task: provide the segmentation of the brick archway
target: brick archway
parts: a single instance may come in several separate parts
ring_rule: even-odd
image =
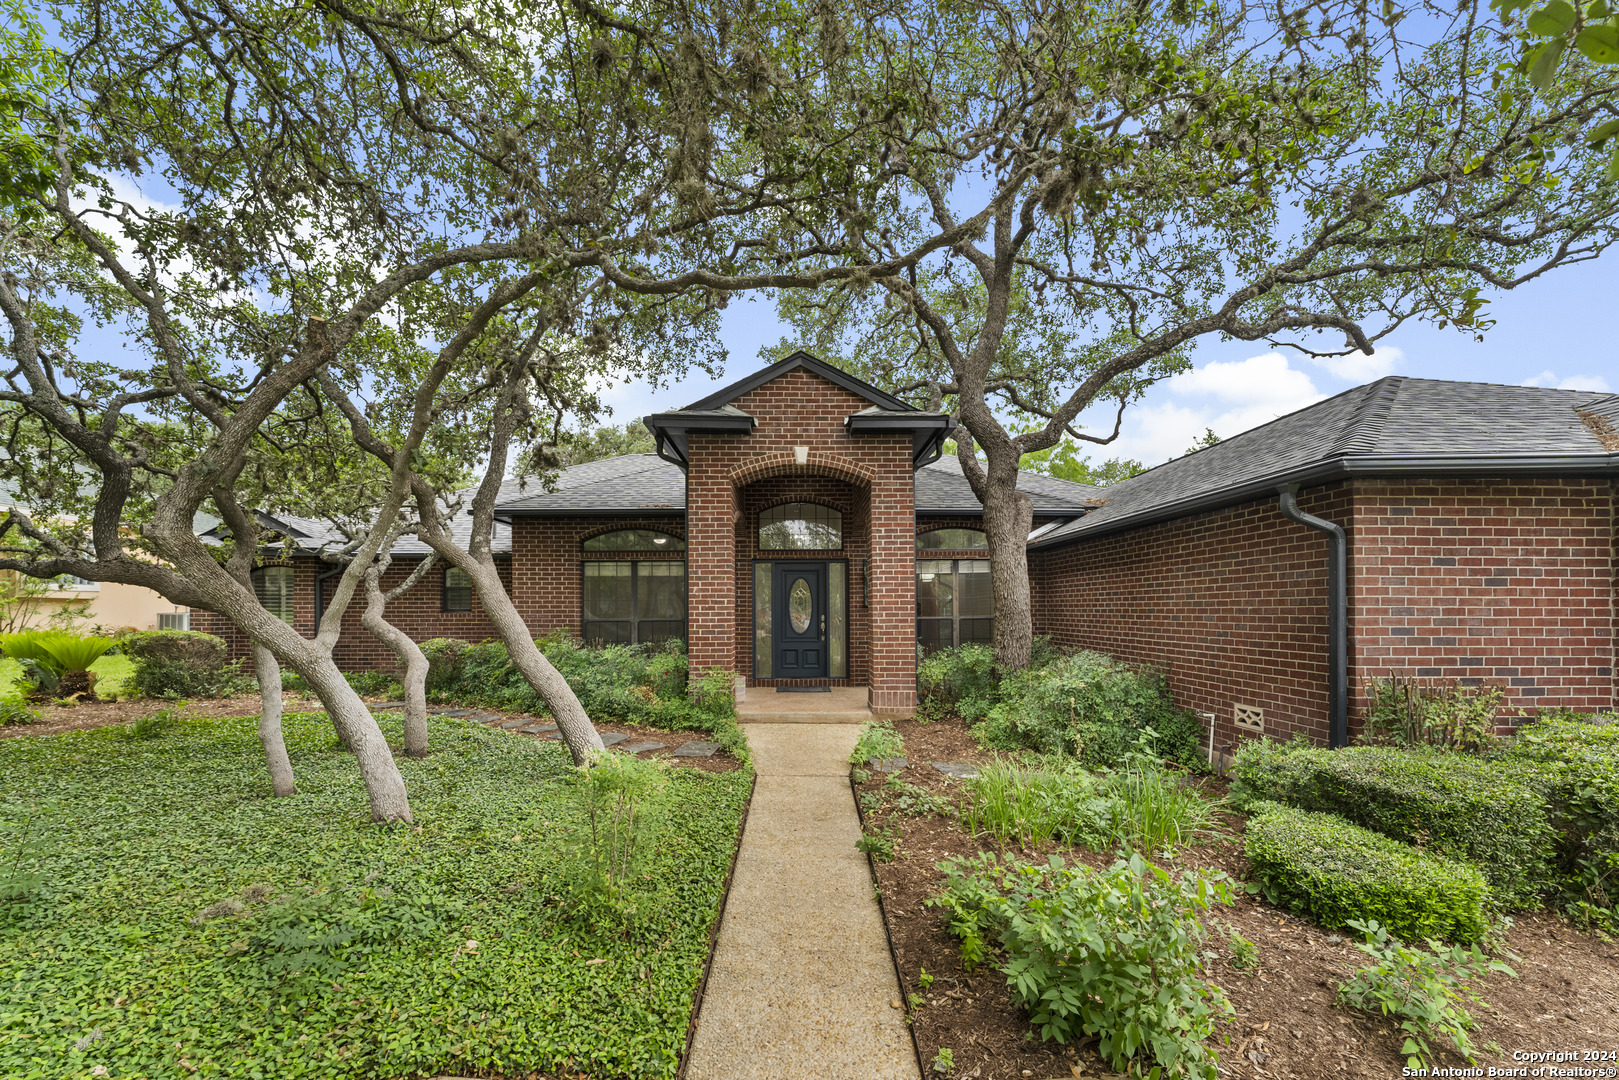
[[[872,466],[840,455],[811,449],[804,464],[799,463],[795,454],[790,451],[768,453],[749,459],[734,466],[728,471],[728,477],[734,489],[765,479],[783,475],[826,476],[854,484],[869,490],[876,479],[876,471]]]

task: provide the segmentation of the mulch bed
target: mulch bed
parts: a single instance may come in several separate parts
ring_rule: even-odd
[[[1216,1035],[1222,1078],[1399,1077],[1405,1064],[1396,1023],[1334,1006],[1336,984],[1368,961],[1348,942],[1237,888],[1235,904],[1214,910],[1209,948],[1218,955],[1209,976],[1227,992],[1237,1015]],[[905,995],[922,994],[928,1003],[912,1011],[913,1028],[925,1068],[943,1046],[953,1049],[956,1077],[984,1080],[1112,1075],[1089,1045],[1071,1048],[1029,1039],[1027,1018],[1012,1001],[1003,975],[987,964],[967,973],[938,912],[922,905],[944,881],[935,864],[946,857],[996,849],[966,834],[956,821],[937,815],[916,817],[879,811],[871,824],[898,830],[897,859],[874,864]],[[1493,977],[1479,988],[1490,1008],[1476,1010],[1473,1037],[1483,1067],[1512,1065],[1512,1051],[1619,1050],[1619,946],[1580,932],[1550,914],[1519,915],[1507,940],[1519,978]],[[905,781],[943,795],[958,796],[961,787],[929,766],[930,761],[978,763],[988,759],[958,720],[935,722],[898,721],[910,765],[899,773]],[[1244,878],[1239,815],[1221,815],[1226,834],[1160,862],[1171,869],[1208,868]],[[1241,973],[1226,964],[1225,926],[1256,944],[1259,968]],[[1060,849],[1064,857],[1102,868],[1113,856],[1054,847],[1017,854],[1035,862]],[[877,791],[886,777],[875,772],[859,791]],[[935,979],[926,991],[916,981],[923,968]],[[1465,1066],[1454,1053],[1442,1056],[1440,1066]],[[1219,794],[1222,782],[1210,780],[1211,794]]]
[[[0,738],[48,735],[128,723],[168,706],[168,702],[148,698],[59,705],[30,706],[42,717],[40,723],[0,726]],[[725,773],[741,767],[741,763],[721,752],[707,758],[669,756],[681,743],[707,738],[703,733],[669,731],[647,727],[609,722],[596,725],[601,733],[618,732],[629,736],[629,742],[650,741],[666,743],[666,749],[649,751],[637,756],[667,758],[671,764]],[[258,694],[245,694],[187,704],[181,716],[188,718],[257,716],[260,707]],[[324,707],[314,698],[288,693],[283,696],[284,712],[319,711]],[[540,719],[529,714],[479,708],[479,714],[498,714],[504,719]],[[429,713],[444,709],[472,707],[434,702],[429,707]],[[382,702],[383,698],[367,698],[368,703]],[[522,735],[526,739],[540,736]]]

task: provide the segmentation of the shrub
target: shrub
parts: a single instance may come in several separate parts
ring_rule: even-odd
[[[121,639],[120,646],[131,661],[132,670],[127,683],[140,696],[159,698],[212,698],[233,689],[233,673],[226,664],[228,646],[220,637],[197,631],[147,631],[130,634]]]
[[[450,638],[434,638],[421,643],[420,647],[428,663],[428,672],[426,680],[426,688],[429,693],[445,691],[457,683],[461,674],[461,656],[471,646],[466,641]]]
[[[1271,802],[1252,805],[1245,848],[1253,876],[1272,903],[1302,912],[1326,927],[1343,927],[1356,921],[1377,920],[1408,941],[1433,937],[1462,942],[1478,942],[1488,930],[1489,885],[1474,866],[1423,851],[1330,814],[1305,811]]]
[[[1184,781],[1183,775],[1164,767],[1149,751],[1129,754],[1124,766],[1105,777],[1100,789],[1107,807],[1108,833],[1112,843],[1146,851],[1189,844],[1212,827],[1211,804]],[[1143,737],[1143,746],[1150,745],[1150,738]]]
[[[667,806],[668,779],[665,764],[655,759],[640,759],[627,754],[609,753],[600,758],[592,767],[575,771],[575,789],[587,824],[582,836],[590,892],[625,914],[632,912],[634,887],[648,852],[653,851]]]
[[[1506,691],[1498,684],[1469,687],[1458,682],[1394,677],[1372,680],[1368,686],[1370,701],[1368,724],[1377,737],[1403,747],[1429,746],[1471,753],[1485,753],[1495,745],[1494,726]]]
[[[1045,753],[1069,753],[1094,766],[1117,766],[1135,747],[1142,731],[1150,727],[1158,734],[1157,749],[1165,759],[1198,769],[1206,764],[1201,747],[1203,726],[1192,712],[1175,707],[1164,674],[1151,667],[1125,663],[1100,653],[1086,651],[1055,660],[1043,668],[1032,668],[1006,676],[999,687],[1001,700],[978,730],[982,740],[995,748],[1029,747]]]
[[[357,694],[373,696],[394,696],[404,693],[394,673],[386,671],[346,672],[345,679]]]
[[[182,713],[188,702],[181,700],[167,707],[138,718],[132,722],[117,729],[118,737],[129,740],[147,740],[160,737],[174,730],[180,725]]]
[[[1409,1070],[1431,1067],[1434,1057],[1431,1041],[1442,1034],[1469,1063],[1474,1060],[1469,1033],[1474,1023],[1466,1004],[1485,1004],[1465,984],[1488,973],[1517,974],[1503,962],[1487,959],[1479,946],[1446,948],[1429,940],[1429,951],[1395,941],[1381,925],[1374,922],[1353,924],[1367,936],[1357,947],[1377,963],[1362,969],[1338,987],[1338,1003],[1396,1018],[1406,1035],[1401,1052],[1406,1055]]]
[[[1236,755],[1234,796],[1239,805],[1258,799],[1272,800],[1308,810],[1337,814],[1351,822],[1448,857],[1470,860],[1482,869],[1500,903],[1532,908],[1549,879],[1553,837],[1542,795],[1524,782],[1517,771],[1500,763],[1436,751],[1358,746],[1335,751],[1298,746],[1281,749],[1258,742],[1248,744]]]
[[[1231,902],[1225,878],[1186,873],[1178,879],[1135,854],[1104,872],[1068,867],[1056,857],[1043,866],[998,861],[993,854],[939,864],[948,877],[943,891],[926,904],[945,910],[949,928],[961,940],[964,963],[974,967],[994,946],[1014,997],[1026,1010],[1043,1038],[1065,1043],[1091,1036],[1099,1038],[1098,1052],[1115,1071],[1145,1074],[1154,1065],[1169,1075],[1183,1074],[1215,1080],[1217,1056],[1204,1042],[1212,1035],[1216,1018],[1233,1014],[1222,990],[1200,977],[1201,914],[1216,902]]]
[[[20,701],[13,698],[2,698],[0,702],[0,726],[25,725],[36,723],[40,720],[40,714],[29,709]]]
[[[1613,912],[1619,905],[1619,724],[1570,717],[1542,720],[1521,729],[1502,759],[1527,784],[1543,793],[1555,838],[1554,864],[1556,884],[1572,914],[1587,923],[1597,922],[1612,932],[1618,929]]]
[[[982,720],[995,703],[998,677],[993,648],[980,644],[966,644],[958,647],[936,651],[919,662],[917,676],[920,703],[919,718],[936,719],[954,713],[970,723]]]
[[[536,644],[570,685],[585,710],[595,721],[615,721],[707,733],[734,757],[749,761],[746,740],[735,720],[734,673],[714,670],[692,678],[683,642],[676,640],[657,647],[641,645],[587,646],[562,631],[537,640]],[[421,646],[429,661],[428,691],[433,700],[543,713],[546,705],[520,675],[502,642],[488,641],[474,645],[454,639],[432,639]]]
[[[903,739],[890,723],[885,721],[868,721],[862,725],[856,744],[849,757],[849,763],[859,765],[869,760],[901,757],[904,753]]]

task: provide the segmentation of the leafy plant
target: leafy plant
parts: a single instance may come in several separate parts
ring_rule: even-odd
[[[119,736],[128,740],[147,740],[157,738],[172,732],[179,726],[182,714],[189,702],[179,701],[171,705],[140,717],[128,724],[117,729]]]
[[[1139,749],[1128,754],[1122,767],[1107,775],[1098,790],[1107,807],[1107,828],[1112,843],[1146,851],[1189,844],[1212,826],[1212,804],[1186,783],[1181,774],[1166,768],[1150,751],[1153,733],[1150,727],[1142,733]]]
[[[917,985],[924,990],[928,989],[934,981],[934,977],[923,968],[920,968],[917,978]]]
[[[7,836],[5,846],[0,848],[0,904],[24,902],[36,897],[45,877],[38,870],[38,860],[45,850],[43,839],[35,832],[36,814],[30,813],[20,826],[5,826],[6,832],[15,832],[15,838]],[[32,864],[34,869],[25,869],[25,864]]]
[[[1045,754],[1071,754],[1092,767],[1119,765],[1136,747],[1142,731],[1150,727],[1158,734],[1157,750],[1166,759],[1194,769],[1207,766],[1202,747],[1203,725],[1192,712],[1176,707],[1163,672],[1147,666],[1124,663],[1102,653],[1085,651],[1056,659],[1042,668],[1031,668],[1003,677],[999,690],[1000,699],[974,733],[990,749],[1030,748]]]
[[[896,843],[898,839],[897,831],[888,829],[874,829],[865,832],[856,843],[857,850],[869,855],[878,862],[892,862],[896,857]]]
[[[1433,1043],[1443,1037],[1470,1063],[1475,1059],[1469,1034],[1474,1020],[1466,1006],[1484,1004],[1466,984],[1491,972],[1517,977],[1506,963],[1488,958],[1479,947],[1443,946],[1430,939],[1427,949],[1400,943],[1375,921],[1351,923],[1366,938],[1356,946],[1375,962],[1338,986],[1338,1003],[1396,1018],[1406,1036],[1401,1051],[1410,1069],[1430,1068],[1434,1060]]]
[[[904,743],[902,738],[889,722],[883,721],[869,721],[862,725],[857,742],[848,759],[850,763],[858,765],[872,759],[883,759],[901,757],[904,753]]]
[[[1475,866],[1426,852],[1328,814],[1303,811],[1269,802],[1251,806],[1244,845],[1253,877],[1272,903],[1306,913],[1325,927],[1338,927],[1374,918],[1409,941],[1432,937],[1467,942],[1479,941],[1489,930],[1491,890]]]
[[[1229,929],[1227,936],[1230,963],[1233,968],[1240,971],[1252,970],[1259,966],[1259,958],[1257,946],[1233,929]]]
[[[919,719],[938,719],[953,713],[970,723],[981,720],[997,700],[998,673],[992,648],[979,644],[966,644],[936,651],[920,660],[917,667],[919,703]]]
[[[945,1075],[948,1075],[954,1071],[955,1067],[953,1056],[953,1049],[949,1047],[939,1047],[931,1065],[932,1071]]]
[[[1071,758],[1056,756],[1016,761],[999,758],[979,766],[977,777],[965,783],[966,797],[961,808],[962,826],[975,835],[987,835],[1002,844],[1040,845],[1054,838],[1066,843],[1099,846],[1106,845],[1110,812],[1107,800],[1098,794],[1099,780]]]
[[[0,636],[0,652],[18,661],[37,693],[63,698],[81,696],[93,699],[95,676],[89,669],[92,664],[116,644],[112,638],[81,636],[61,631],[40,631],[34,630]]]
[[[1458,682],[1393,676],[1369,681],[1370,705],[1366,719],[1375,737],[1404,747],[1428,746],[1477,754],[1487,753],[1495,744],[1495,725],[1506,691],[1499,683],[1468,687]]]
[[[1217,1054],[1206,1044],[1217,1017],[1232,1015],[1223,991],[1201,977],[1199,945],[1204,935],[1198,917],[1215,903],[1230,903],[1230,887],[1223,875],[1182,874],[1178,879],[1136,854],[1102,872],[1069,866],[1055,856],[1043,866],[1001,860],[991,853],[940,863],[947,879],[943,891],[925,903],[944,910],[950,931],[962,941],[963,964],[971,969],[995,950],[1014,997],[1027,1010],[1041,1037],[1065,1043],[1089,1036],[1099,1038],[1098,1052],[1114,1070],[1215,1079]]]
[[[27,725],[37,723],[40,719],[40,715],[36,712],[27,708],[22,702],[14,698],[0,698],[0,726],[21,725]]]
[[[595,764],[576,773],[575,790],[588,825],[585,835],[588,875],[592,890],[626,912],[633,910],[632,887],[644,855],[655,842],[665,808],[668,782],[665,764],[656,759],[642,759],[626,754],[610,753],[599,758]]]

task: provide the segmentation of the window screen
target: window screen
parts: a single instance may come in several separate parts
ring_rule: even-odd
[[[759,548],[763,551],[788,550],[838,550],[842,548],[841,515],[839,511],[818,504],[795,502],[766,509],[760,513]]]
[[[993,642],[993,598],[989,560],[917,560],[917,628],[918,650],[921,655],[969,642],[988,643]]]
[[[253,571],[251,578],[256,598],[270,613],[290,624],[294,622],[294,568],[282,566],[269,566]]]
[[[656,643],[686,636],[687,599],[684,562],[668,561],[585,562],[583,570],[583,637],[591,644],[621,644]]]
[[[442,611],[447,612],[470,612],[472,608],[472,600],[473,586],[469,575],[459,568],[451,567],[444,571],[442,590]]]

